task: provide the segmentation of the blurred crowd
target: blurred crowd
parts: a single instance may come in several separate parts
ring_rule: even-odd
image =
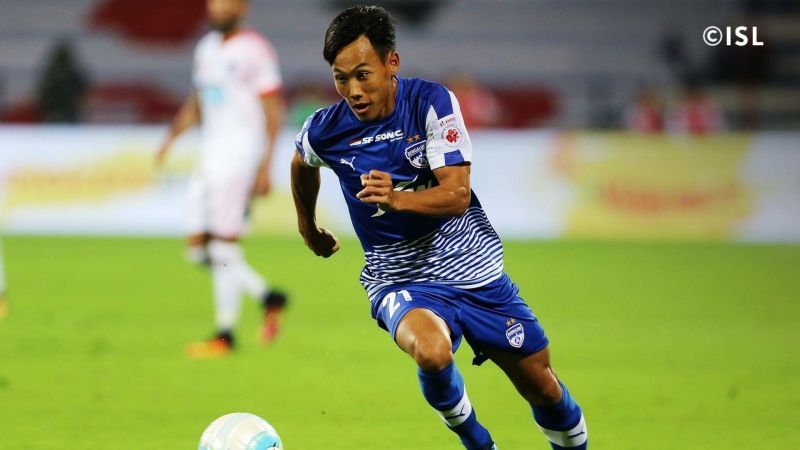
[[[605,91],[613,88],[589,89],[584,94],[587,114],[571,121],[560,120],[566,108],[564,94],[556,87],[540,81],[515,86],[497,85],[466,71],[455,71],[446,79],[441,80],[458,98],[467,124],[471,129],[494,128],[576,127],[595,129],[626,129],[641,133],[660,133],[665,132],[707,134],[727,130],[750,131],[796,124],[800,117],[800,107],[796,108],[788,122],[764,121],[771,114],[770,106],[763,103],[764,91],[775,83],[775,71],[772,46],[721,46],[711,49],[700,59],[693,55],[686,39],[696,38],[677,27],[665,28],[661,40],[652,50],[667,79],[643,80],[620,87],[615,85],[612,95]],[[101,86],[95,83],[69,39],[56,42],[40,67],[35,92],[27,102],[20,104],[4,104],[0,82],[0,121],[65,123],[128,122],[165,123],[179,106],[179,93],[162,92],[145,85]],[[290,123],[297,127],[310,112],[338,100],[333,84],[316,81],[288,82],[284,93],[290,107]],[[764,1],[748,0],[742,8],[742,23],[759,24],[760,39],[769,41],[769,32],[758,16]]]

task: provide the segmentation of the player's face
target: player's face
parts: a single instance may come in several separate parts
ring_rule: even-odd
[[[220,32],[227,33],[235,30],[246,13],[247,9],[247,4],[246,0],[207,0],[207,9],[209,20],[211,27]]]
[[[360,121],[373,121],[386,117],[393,112],[394,108],[396,85],[393,78],[399,67],[399,55],[395,52],[390,53],[383,62],[367,37],[362,36],[342,49],[336,57],[332,65],[332,70],[336,88],[338,92],[348,103],[351,109]]]

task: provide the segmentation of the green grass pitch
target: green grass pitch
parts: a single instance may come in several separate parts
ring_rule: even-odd
[[[345,241],[341,252],[329,260],[315,258],[298,239],[252,238],[245,245],[250,262],[293,296],[285,330],[273,347],[261,348],[255,338],[259,317],[255,302],[245,303],[237,353],[224,361],[189,361],[182,355],[185,343],[211,334],[212,308],[208,273],[183,263],[180,239],[123,239],[6,237],[3,241],[12,312],[0,325],[0,449],[174,450],[195,448],[205,426],[222,414],[241,410],[263,416],[278,429],[288,450],[460,449],[457,441],[428,407],[418,390],[414,365],[369,318],[368,302],[357,281],[362,259],[357,242]],[[554,366],[585,410],[593,449],[800,449],[800,246],[702,244],[506,243],[506,267],[550,336]],[[469,366],[471,350],[465,344],[456,355],[476,410],[503,450],[549,449],[533,422],[529,410],[497,368],[489,363],[480,368]]]

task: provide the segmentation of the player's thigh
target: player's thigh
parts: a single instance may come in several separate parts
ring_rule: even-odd
[[[549,347],[546,347],[536,353],[525,355],[494,349],[485,350],[488,357],[504,371],[519,393],[531,404],[537,406],[548,406],[557,403],[561,396],[561,390],[555,373],[551,365]]]
[[[460,308],[459,318],[465,338],[472,348],[476,356],[474,363],[479,365],[489,357],[490,352],[500,352],[523,357],[535,354],[546,348],[549,341],[537,318],[526,304],[517,296],[510,298],[506,301],[494,303],[485,303],[486,297],[481,297],[473,293],[468,293],[463,296],[464,300]]]
[[[246,225],[246,212],[252,197],[253,176],[251,172],[243,172],[218,175],[211,178],[209,185],[209,209],[208,213],[209,229],[212,235],[222,238],[235,238],[244,233]]]
[[[403,316],[398,325],[395,335],[395,341],[400,348],[413,356],[420,350],[420,346],[428,347],[424,351],[443,351],[452,352],[452,343],[450,339],[451,330],[444,320],[433,311],[422,307],[418,307],[410,310]]]
[[[204,235],[208,230],[208,202],[209,202],[207,181],[200,173],[196,171],[191,176],[189,180],[186,198],[185,209],[186,231],[187,235],[192,236],[197,236]],[[198,241],[196,245],[201,245]]]
[[[392,338],[401,349],[413,356],[430,352],[439,355],[443,353],[451,354],[459,345],[462,335],[457,319],[457,312],[442,296],[435,286],[398,286],[385,289],[372,304],[372,314],[380,327],[386,329]]]

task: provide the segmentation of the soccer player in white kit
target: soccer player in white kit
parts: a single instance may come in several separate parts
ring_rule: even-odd
[[[242,25],[248,6],[247,0],[207,0],[207,9],[212,30],[199,41],[195,50],[193,74],[194,89],[174,119],[167,138],[155,157],[160,166],[177,136],[197,124],[201,124],[202,146],[200,161],[193,174],[189,187],[188,226],[189,230],[187,257],[192,262],[210,265],[213,279],[217,332],[211,340],[190,344],[187,350],[188,356],[199,358],[222,356],[233,350],[234,329],[238,319],[241,303],[241,295],[245,292],[262,302],[264,310],[264,324],[260,333],[262,341],[269,342],[274,338],[279,328],[281,312],[286,302],[286,295],[271,289],[263,278],[245,261],[239,240],[244,231],[247,209],[253,195],[266,195],[270,189],[270,174],[276,141],[284,116],[284,106],[280,91],[282,86],[276,53],[265,37]]]

